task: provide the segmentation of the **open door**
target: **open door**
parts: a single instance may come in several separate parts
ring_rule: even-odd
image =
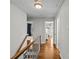
[[[31,35],[31,25],[33,24],[27,23],[27,33],[30,37]]]

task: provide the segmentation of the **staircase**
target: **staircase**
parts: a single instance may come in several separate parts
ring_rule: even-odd
[[[59,50],[56,46],[56,45],[51,42],[51,38],[50,40],[49,38],[45,44],[41,44],[41,36],[37,39],[33,40],[33,41],[28,43],[27,46],[26,45],[23,49],[22,47],[28,36],[25,36],[25,37],[19,48],[16,52],[15,55],[10,59],[17,59],[22,55],[23,55],[23,59],[61,59],[60,55],[60,51]],[[22,48],[22,49],[21,50],[21,48]]]
[[[29,59],[29,58],[33,59],[37,59],[38,53],[39,55],[41,41],[40,37],[37,38],[39,39],[36,39],[31,42],[26,46],[23,48],[22,48],[24,43],[27,39],[28,36],[26,35],[20,46],[14,55],[14,56],[11,57],[11,59],[17,59],[22,55],[23,55],[23,59]]]

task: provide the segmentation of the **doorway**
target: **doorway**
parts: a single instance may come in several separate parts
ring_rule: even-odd
[[[50,36],[51,39],[51,46],[53,43],[53,21],[46,21],[45,24],[45,33],[46,39],[49,39]]]
[[[32,24],[31,23],[27,23],[27,32],[28,36],[29,36],[33,35],[31,33],[31,28]]]

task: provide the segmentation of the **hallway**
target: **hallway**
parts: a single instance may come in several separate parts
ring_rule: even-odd
[[[11,0],[10,5],[11,3],[10,12],[11,10],[10,14],[11,18],[10,16],[11,22],[11,29],[10,27],[11,31],[10,36],[11,36],[10,41],[11,45],[10,43],[10,58],[15,59],[19,59],[17,58],[22,59],[27,58],[44,59],[69,59],[69,0],[32,0],[34,1],[30,0]],[[42,7],[40,9],[35,7],[37,6],[35,5],[40,6]],[[40,1],[42,5],[39,4],[35,1]],[[49,36],[53,38],[53,39],[48,38]],[[30,43],[28,44],[27,45],[27,40]],[[48,41],[45,40],[48,39]],[[27,25],[29,24],[30,26]],[[56,46],[57,44],[57,48]],[[60,57],[61,54],[61,58]]]
[[[53,45],[51,41],[51,39],[49,39],[46,43],[41,45],[40,53],[39,54],[38,59],[53,59]]]

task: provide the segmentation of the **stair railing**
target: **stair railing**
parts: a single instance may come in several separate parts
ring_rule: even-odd
[[[17,59],[25,52],[29,50],[31,46],[35,46],[33,45],[38,43],[38,47],[37,51],[38,50],[37,52],[35,50],[35,53],[37,53],[36,55],[36,58],[38,54],[40,50],[40,39],[36,39],[23,48],[22,47],[27,38],[27,35],[26,35],[19,48],[15,54],[11,59]],[[31,49],[33,50],[31,53],[33,52],[35,48],[37,48],[37,47],[36,47]],[[28,57],[30,55],[29,53]],[[27,54],[26,52],[25,54]],[[21,50],[21,48],[22,48],[22,49]],[[25,58],[25,57],[24,56],[24,58]]]
[[[37,39],[28,50],[26,50],[23,56],[23,59],[38,59],[38,55],[40,51],[41,40],[40,37],[37,37]]]

